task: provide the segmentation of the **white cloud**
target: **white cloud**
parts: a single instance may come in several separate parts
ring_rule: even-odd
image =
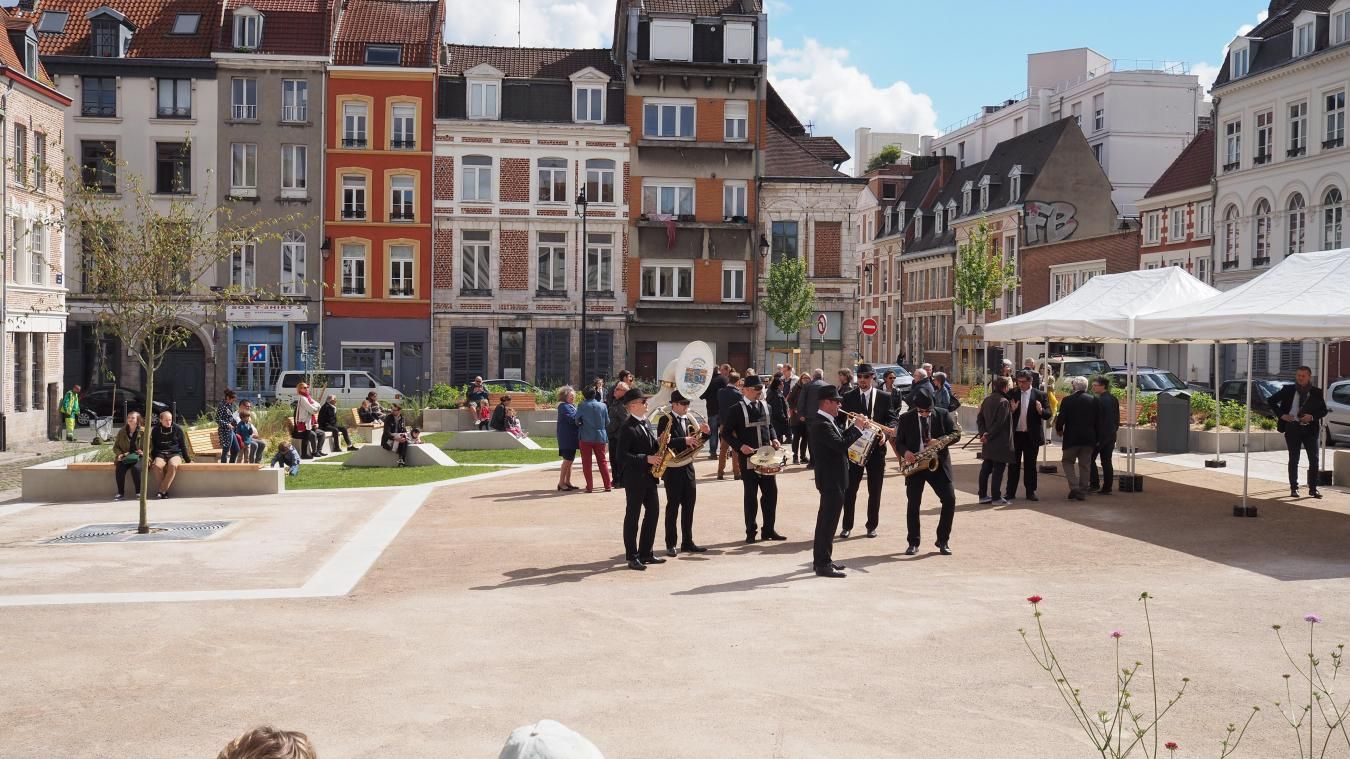
[[[854,129],[866,126],[878,131],[910,132],[928,134],[937,133],[937,116],[930,96],[915,92],[904,80],[878,86],[868,74],[848,62],[849,53],[846,49],[826,47],[808,37],[801,48],[789,48],[779,39],[770,39],[769,58],[770,81],[802,122],[813,122],[815,134],[833,136],[851,151]]]
[[[1255,24],[1244,24],[1239,26],[1232,36],[1225,40],[1224,44],[1219,53],[1219,64],[1211,64],[1207,62],[1199,62],[1191,66],[1191,73],[1197,76],[1200,84],[1205,92],[1204,100],[1208,103],[1211,99],[1209,91],[1221,69],[1222,63],[1227,53],[1227,47],[1234,38],[1247,34],[1255,28]],[[1260,24],[1268,18],[1268,11],[1264,10],[1257,14],[1256,24]]]
[[[446,0],[446,39],[451,42],[484,45],[517,46],[517,10],[519,6],[520,40],[524,46],[577,48],[607,47],[611,44],[615,4],[615,0]]]

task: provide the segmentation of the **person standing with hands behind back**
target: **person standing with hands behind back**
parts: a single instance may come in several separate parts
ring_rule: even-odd
[[[1312,386],[1309,366],[1300,366],[1296,371],[1294,385],[1285,386],[1270,399],[1270,404],[1278,416],[1277,428],[1285,436],[1288,453],[1288,476],[1292,497],[1299,498],[1298,483],[1298,472],[1300,451],[1306,451],[1308,460],[1308,480],[1309,496],[1318,499],[1322,497],[1318,489],[1319,465],[1316,456],[1321,419],[1327,415],[1328,411],[1322,389]]]
[[[630,569],[641,571],[648,565],[663,563],[667,560],[654,556],[653,551],[660,509],[657,479],[652,475],[652,468],[663,460],[657,455],[658,441],[647,422],[648,396],[635,387],[628,390],[621,399],[628,413],[628,417],[618,431],[614,460],[617,475],[625,489],[626,506],[623,527],[623,537],[627,564]]]
[[[1026,500],[1037,501],[1037,456],[1040,448],[1045,442],[1044,422],[1051,418],[1048,400],[1044,391],[1033,388],[1033,373],[1023,370],[1016,375],[1017,386],[1008,392],[1013,421],[1014,456],[1008,471],[1008,482],[1004,500],[1013,501],[1019,482],[1019,473],[1023,476]]]

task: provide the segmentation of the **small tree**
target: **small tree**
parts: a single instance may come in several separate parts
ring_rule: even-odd
[[[867,171],[872,171],[890,165],[897,163],[902,157],[902,150],[900,145],[894,144],[888,144],[881,149],[878,154],[869,161],[866,168]]]
[[[999,253],[993,249],[991,237],[987,225],[982,221],[958,248],[954,271],[954,285],[955,305],[960,309],[974,310],[977,323],[984,319],[985,315],[1005,292],[1018,286],[1021,282]],[[984,364],[987,369],[988,349],[986,341]]]
[[[120,169],[121,200],[111,198],[94,183],[107,172],[75,168],[67,172],[65,228],[79,238],[86,293],[95,294],[99,330],[116,335],[135,357],[146,375],[143,450],[149,452],[149,433],[156,422],[153,418],[155,375],[170,350],[188,344],[193,332],[185,325],[189,316],[201,317],[230,304],[251,302],[261,293],[249,279],[255,275],[243,264],[238,270],[241,281],[223,287],[211,286],[220,268],[232,259],[237,245],[279,239],[276,229],[294,218],[258,219],[256,214],[235,215],[229,206],[209,206],[193,195],[181,194],[166,200],[151,197],[140,177]],[[149,533],[147,456],[141,456],[142,490],[139,505],[138,533]],[[214,181],[208,172],[206,183]]]
[[[797,334],[808,322],[816,309],[815,290],[808,278],[804,260],[798,257],[785,256],[770,267],[767,280],[766,295],[762,305],[764,312],[777,328],[786,335]]]

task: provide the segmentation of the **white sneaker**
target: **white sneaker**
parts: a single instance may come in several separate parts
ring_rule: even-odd
[[[1010,501],[1005,498],[1001,498],[997,500],[997,505],[1010,505]]]
[[[984,497],[979,499],[978,503],[982,505],[989,504],[993,503],[993,499],[989,497]]]

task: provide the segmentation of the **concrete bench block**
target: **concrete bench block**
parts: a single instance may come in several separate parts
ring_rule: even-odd
[[[395,467],[397,463],[397,456],[395,452],[387,450],[378,445],[367,445],[361,447],[342,464],[346,467],[367,468]],[[409,445],[404,462],[408,466],[456,466],[455,462],[443,451],[428,442],[417,445]]]
[[[109,500],[116,491],[115,468],[112,463],[84,463],[68,467],[63,463],[50,462],[25,468],[22,474],[22,498],[29,502],[64,502]],[[180,466],[170,494],[176,497],[223,497],[278,494],[283,492],[284,473],[279,468],[265,468],[250,464],[188,463]],[[149,481],[145,486],[152,494],[158,490],[158,478],[152,468],[147,474]],[[132,487],[128,476],[127,490]]]
[[[1350,451],[1337,450],[1329,452],[1332,456],[1332,464],[1334,472],[1333,477],[1333,484],[1340,486],[1350,486]]]
[[[524,426],[525,431],[531,436],[536,437],[555,437],[557,434],[557,418],[555,416],[551,418],[544,418],[533,420]]]
[[[507,432],[487,431],[468,431],[455,433],[445,447],[452,450],[507,450],[520,449],[541,450],[540,446],[528,438],[519,439]]]

